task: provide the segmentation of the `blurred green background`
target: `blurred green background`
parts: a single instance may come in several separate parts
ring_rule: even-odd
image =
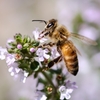
[[[58,19],[59,23],[65,25],[69,31],[81,34],[90,38],[96,41],[97,41],[98,45],[96,46],[92,46],[84,44],[79,41],[75,41],[75,44],[81,53],[81,57],[79,54],[79,63],[80,69],[78,74],[76,77],[72,76],[69,79],[73,80],[71,81],[76,81],[79,88],[75,90],[72,96],[71,100],[100,100],[100,0],[0,0],[0,44],[2,47],[6,47],[5,46],[7,39],[12,38],[15,33],[19,33],[19,32],[24,35],[24,34],[32,36],[32,31],[37,28],[41,28],[41,31],[44,26],[44,24],[36,23],[32,23],[32,19],[41,19],[48,20],[52,18]],[[19,80],[15,80],[11,77],[6,64],[5,61],[0,61],[0,100],[34,100],[35,82],[37,81],[31,77],[28,78],[25,84],[21,83]]]

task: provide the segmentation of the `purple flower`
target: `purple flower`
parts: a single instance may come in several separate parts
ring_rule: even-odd
[[[5,48],[0,47],[0,59],[3,60],[5,59],[8,52],[7,51]]]
[[[11,54],[8,54],[6,57],[6,62],[8,66],[11,66],[15,61],[15,55]]]
[[[32,53],[36,50],[34,48],[30,48],[30,52]]]
[[[55,46],[53,46],[51,50],[51,59],[54,59],[58,57],[59,55],[60,57],[60,55],[57,50],[57,47]]]
[[[60,95],[60,100],[63,100],[64,98],[69,99],[71,98],[71,95],[70,95],[73,91],[74,89],[78,88],[78,87],[75,82],[71,82],[68,80],[65,85],[66,86],[62,85],[59,89]]]
[[[6,46],[8,47],[6,48],[10,48],[13,47],[8,44],[14,42],[14,40],[13,39],[9,39],[7,42]]]
[[[18,63],[14,62],[13,62],[11,66],[10,64],[8,71],[10,72],[11,76],[13,76],[17,74],[18,72],[19,74],[20,69],[18,67]]]
[[[68,88],[77,89],[78,87],[76,84],[76,82],[72,82],[69,80],[68,80],[65,85],[66,87],[66,88],[70,89]]]
[[[18,44],[17,47],[18,49],[22,49],[22,45],[20,44]]]
[[[21,82],[22,81],[24,84],[26,82],[26,78],[27,78],[29,73],[25,71],[24,72],[21,68],[20,70],[15,76],[15,78],[19,78]]]
[[[7,43],[10,43],[15,41],[12,39],[8,39]]]
[[[27,76],[28,78],[28,73],[27,72],[22,70],[23,69],[18,68],[18,63],[14,62],[11,66],[10,64],[8,71],[9,71],[11,76],[14,76],[15,79],[18,79],[19,77],[20,81],[22,81],[24,83],[25,83]]]
[[[8,69],[9,73],[10,71],[11,76],[15,76],[13,77],[18,78],[19,77],[22,82],[25,83],[26,79],[28,75],[28,73],[17,67],[19,66],[17,62],[14,61],[16,61],[15,56],[14,54],[9,54],[7,51],[7,49],[0,47],[0,58],[1,60],[6,59],[6,62],[9,68]]]
[[[73,91],[73,89],[68,89],[64,86],[62,86],[59,88],[60,96],[60,100],[64,100],[64,98],[69,99],[72,97],[70,95]]]
[[[41,40],[38,39],[39,37],[40,32],[37,28],[34,32],[33,30],[33,35],[35,39],[36,40],[41,42],[42,43],[46,41],[48,40],[45,38],[39,39]]]
[[[47,98],[42,92],[38,91],[36,92],[36,96],[35,100],[47,100]]]
[[[46,100],[48,98],[44,95],[43,95],[40,100]]]
[[[37,52],[36,50],[36,55],[37,55],[40,62],[45,60],[44,59],[44,58],[47,59],[49,59],[50,55],[46,53],[50,52],[47,50],[49,49],[45,49],[43,50],[42,48],[38,48]]]

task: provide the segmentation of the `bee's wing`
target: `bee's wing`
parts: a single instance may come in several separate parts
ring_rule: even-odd
[[[71,45],[73,46],[71,46],[73,50],[74,50],[80,55],[81,55],[80,51],[76,48],[71,40],[69,40],[70,44]]]
[[[75,37],[81,40],[82,41],[87,43],[91,45],[98,45],[96,44],[98,43],[93,40],[82,35],[77,34],[73,33],[70,34],[71,37]]]

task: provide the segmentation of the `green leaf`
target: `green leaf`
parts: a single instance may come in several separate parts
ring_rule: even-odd
[[[21,38],[23,36],[19,33],[15,34],[14,38],[17,39],[17,38]]]
[[[14,53],[18,53],[19,51],[16,47],[14,50]]]
[[[29,37],[27,37],[27,42],[30,43],[31,42],[31,38]]]
[[[37,85],[36,85],[37,87],[39,83],[41,83],[45,85],[47,84],[47,81],[45,79],[39,78],[38,77]]]
[[[13,47],[16,47],[17,43],[15,42],[11,42],[7,44],[11,46]]]
[[[14,50],[10,49],[8,49],[6,50],[10,53],[14,53]]]
[[[38,72],[35,72],[34,74],[34,78],[37,78],[38,74]]]
[[[24,62],[22,62],[19,64],[19,68],[22,68],[23,70],[28,68],[28,64]]]
[[[37,47],[38,45],[39,47],[39,42],[34,42],[33,46]]]
[[[50,69],[49,71],[54,74],[61,74],[62,70],[62,69],[59,68],[58,70]]]
[[[39,63],[36,61],[35,61],[31,63],[30,68],[35,71],[37,71],[39,68]]]
[[[22,35],[19,33],[14,36],[14,37],[17,43],[21,43],[22,41]]]
[[[22,46],[25,48],[29,47],[29,43],[26,43]]]
[[[26,43],[27,42],[27,38],[25,37],[24,36],[23,43]]]

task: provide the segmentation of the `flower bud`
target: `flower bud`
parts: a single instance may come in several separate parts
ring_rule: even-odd
[[[30,52],[32,53],[36,50],[34,48],[30,48]]]
[[[18,49],[22,49],[22,45],[20,44],[18,44],[17,47]]]

